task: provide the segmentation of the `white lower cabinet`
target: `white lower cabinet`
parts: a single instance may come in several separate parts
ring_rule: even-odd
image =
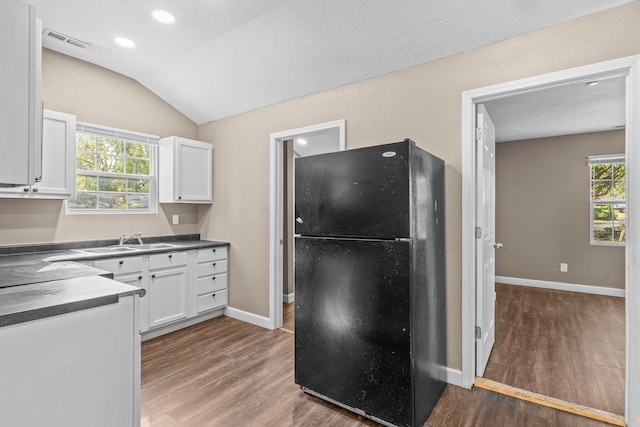
[[[115,280],[145,289],[147,294],[140,299],[140,332],[150,332],[157,328],[163,333],[168,332],[161,328],[200,316],[207,318],[206,314],[225,307],[228,301],[228,250],[225,246],[196,250],[166,253],[144,256],[127,256],[92,262],[93,267],[112,272]]]
[[[187,317],[187,270],[185,265],[184,267],[159,271],[150,271],[150,321],[150,328],[160,326],[174,321],[183,319]]]
[[[196,293],[196,312],[199,314],[205,311],[227,305],[227,247],[222,248],[218,247],[198,250],[197,260],[198,260],[197,270]]]
[[[114,280],[118,281],[145,289],[146,293],[140,300],[140,317],[139,322],[140,332],[146,332],[149,328],[149,283],[148,266],[143,256],[135,256],[131,257],[125,257],[94,261],[93,267],[108,271],[114,274]]]

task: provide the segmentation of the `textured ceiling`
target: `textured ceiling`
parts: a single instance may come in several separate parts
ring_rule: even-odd
[[[471,1],[433,0],[70,0],[20,0],[38,6],[43,26],[89,43],[91,47],[84,50],[46,36],[43,43],[46,47],[110,69],[135,79],[199,124],[296,98],[451,55],[626,3],[631,0],[493,0]],[[175,24],[165,25],[153,21],[149,13],[156,8],[168,10],[176,16]],[[115,36],[125,36],[137,42],[135,49],[124,49],[112,43]]]
[[[593,132],[608,131],[625,127],[625,77],[599,79],[597,85],[587,85],[585,81],[524,93],[485,103],[488,112],[496,128],[496,142],[500,142]]]

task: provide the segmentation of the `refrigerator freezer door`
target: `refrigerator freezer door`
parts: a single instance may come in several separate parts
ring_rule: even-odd
[[[410,198],[409,159],[410,141],[396,143],[307,157],[297,159],[295,167],[296,234],[318,236],[388,238],[410,238]]]
[[[332,239],[297,237],[295,249],[296,300],[295,313],[295,382],[317,393],[398,426],[411,425],[412,415],[410,327],[410,262],[411,241]]]

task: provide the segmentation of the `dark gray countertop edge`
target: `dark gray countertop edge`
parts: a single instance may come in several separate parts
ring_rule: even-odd
[[[134,295],[142,297],[147,293],[144,289],[118,282],[99,276],[90,276],[71,279],[26,285],[20,287],[6,288],[0,291],[0,327],[8,326],[74,312],[116,303],[122,298]],[[34,295],[42,295],[35,300]]]
[[[8,326],[59,315],[116,303],[119,301],[119,295],[116,294],[67,303],[20,312],[8,314],[0,317],[0,327]]]

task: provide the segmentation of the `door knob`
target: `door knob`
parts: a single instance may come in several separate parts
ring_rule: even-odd
[[[494,247],[495,249],[499,249],[503,248],[503,243],[500,243],[496,242],[495,244],[494,242]]]

